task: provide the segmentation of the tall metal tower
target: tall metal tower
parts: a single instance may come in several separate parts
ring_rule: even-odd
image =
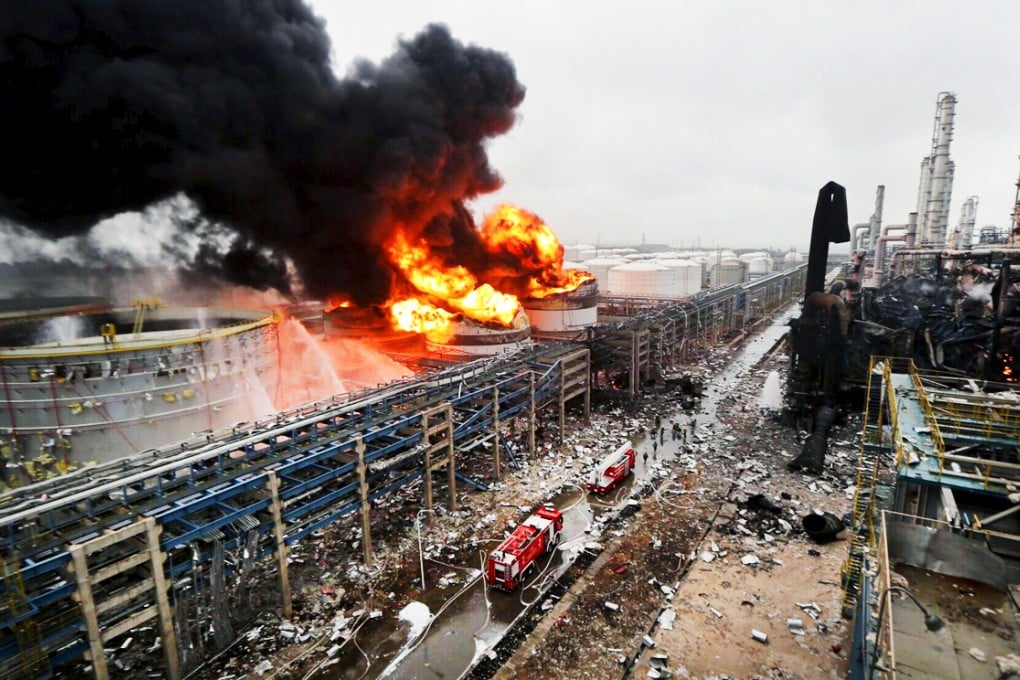
[[[949,150],[953,135],[956,98],[952,92],[941,92],[937,99],[935,120],[930,155],[922,160],[918,202],[919,228],[922,245],[936,247],[941,247],[945,245],[955,163],[949,158]]]
[[[979,196],[971,196],[966,199],[961,209],[960,221],[950,238],[949,247],[954,250],[958,249],[963,250],[967,250],[971,247],[976,219],[977,208],[979,200]]]
[[[1009,239],[1009,243],[1012,245],[1020,244],[1020,176],[1016,182],[1017,190],[1012,218],[1011,230]]]

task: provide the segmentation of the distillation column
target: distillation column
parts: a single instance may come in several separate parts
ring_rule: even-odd
[[[1017,189],[1014,208],[1012,219],[1011,231],[1009,239],[1009,244],[1012,245],[1020,244],[1020,177],[1016,183]]]
[[[978,203],[979,199],[978,196],[971,196],[966,199],[961,209],[961,214],[959,224],[957,228],[951,236],[949,246],[951,250],[969,250],[972,243]]]
[[[927,158],[922,161],[918,209],[919,216],[924,216],[921,222],[922,246],[941,247],[945,245],[954,170],[955,166],[949,155],[949,150],[952,139],[956,99],[955,95],[949,92],[942,92],[938,97],[931,153]]]

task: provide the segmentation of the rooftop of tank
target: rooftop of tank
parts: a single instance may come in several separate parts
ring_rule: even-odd
[[[254,326],[270,323],[276,319],[271,310],[218,307],[165,307],[147,308],[141,316],[141,331],[133,333],[139,312],[133,307],[73,313],[56,312],[47,314],[37,309],[28,309],[0,323],[0,346],[5,354],[35,353],[39,350],[59,352],[63,350],[79,351],[99,347],[106,349],[137,349],[153,345],[178,342],[202,336],[220,335],[242,332]],[[113,326],[115,345],[103,335],[103,328]]]

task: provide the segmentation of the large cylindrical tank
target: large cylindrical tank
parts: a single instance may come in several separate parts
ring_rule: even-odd
[[[651,262],[633,262],[612,267],[609,272],[609,287],[613,295],[628,295],[661,297],[673,295],[674,281],[675,276],[673,271],[667,267]]]
[[[365,341],[370,343],[382,352],[420,352],[423,348],[422,336],[415,332],[394,329],[387,311],[379,307],[340,306],[324,311],[324,334],[327,339],[340,339]]]
[[[727,285],[745,283],[748,279],[748,267],[746,263],[736,259],[722,261],[712,266],[710,273],[710,284],[712,288],[715,288]]]
[[[70,465],[112,460],[189,437],[193,432],[219,428],[272,413],[278,383],[279,349],[278,318],[269,311],[203,307],[175,308],[116,309],[85,314],[27,317],[0,325],[0,372],[4,388],[0,398],[0,453],[11,463],[26,469],[30,478]]]
[[[770,254],[763,252],[757,253],[750,253],[742,255],[739,259],[748,264],[748,274],[750,279],[756,279],[771,273],[772,269],[772,260]]]
[[[804,256],[796,250],[792,249],[783,256],[783,264],[784,270],[791,269],[803,263],[804,259]]]
[[[682,260],[683,264],[677,273],[679,290],[679,295],[684,296],[688,296],[696,294],[701,291],[703,284],[703,268],[701,264],[692,260]]]
[[[581,268],[595,275],[599,290],[604,293],[612,293],[609,284],[608,272],[613,268],[627,262],[623,258],[611,257],[601,257],[587,260],[583,262]]]
[[[553,336],[574,336],[579,331],[597,323],[597,303],[598,285],[596,280],[590,280],[572,291],[542,298],[527,299],[522,302],[524,309],[528,316],[533,332]]]
[[[466,356],[485,356],[498,354],[531,344],[531,332],[529,320],[522,308],[515,317],[511,327],[504,327],[500,325],[480,322],[463,317],[454,322],[449,332],[426,332],[426,347],[430,351],[445,355]]]

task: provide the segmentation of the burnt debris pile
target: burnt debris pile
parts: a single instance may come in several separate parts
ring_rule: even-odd
[[[1016,332],[1020,324],[1020,276],[1011,276],[1008,262],[997,272],[969,262],[937,276],[903,276],[893,279],[860,300],[849,362],[853,375],[865,375],[869,355],[910,356],[919,367],[947,371],[975,378],[1014,381],[1020,338]]]

